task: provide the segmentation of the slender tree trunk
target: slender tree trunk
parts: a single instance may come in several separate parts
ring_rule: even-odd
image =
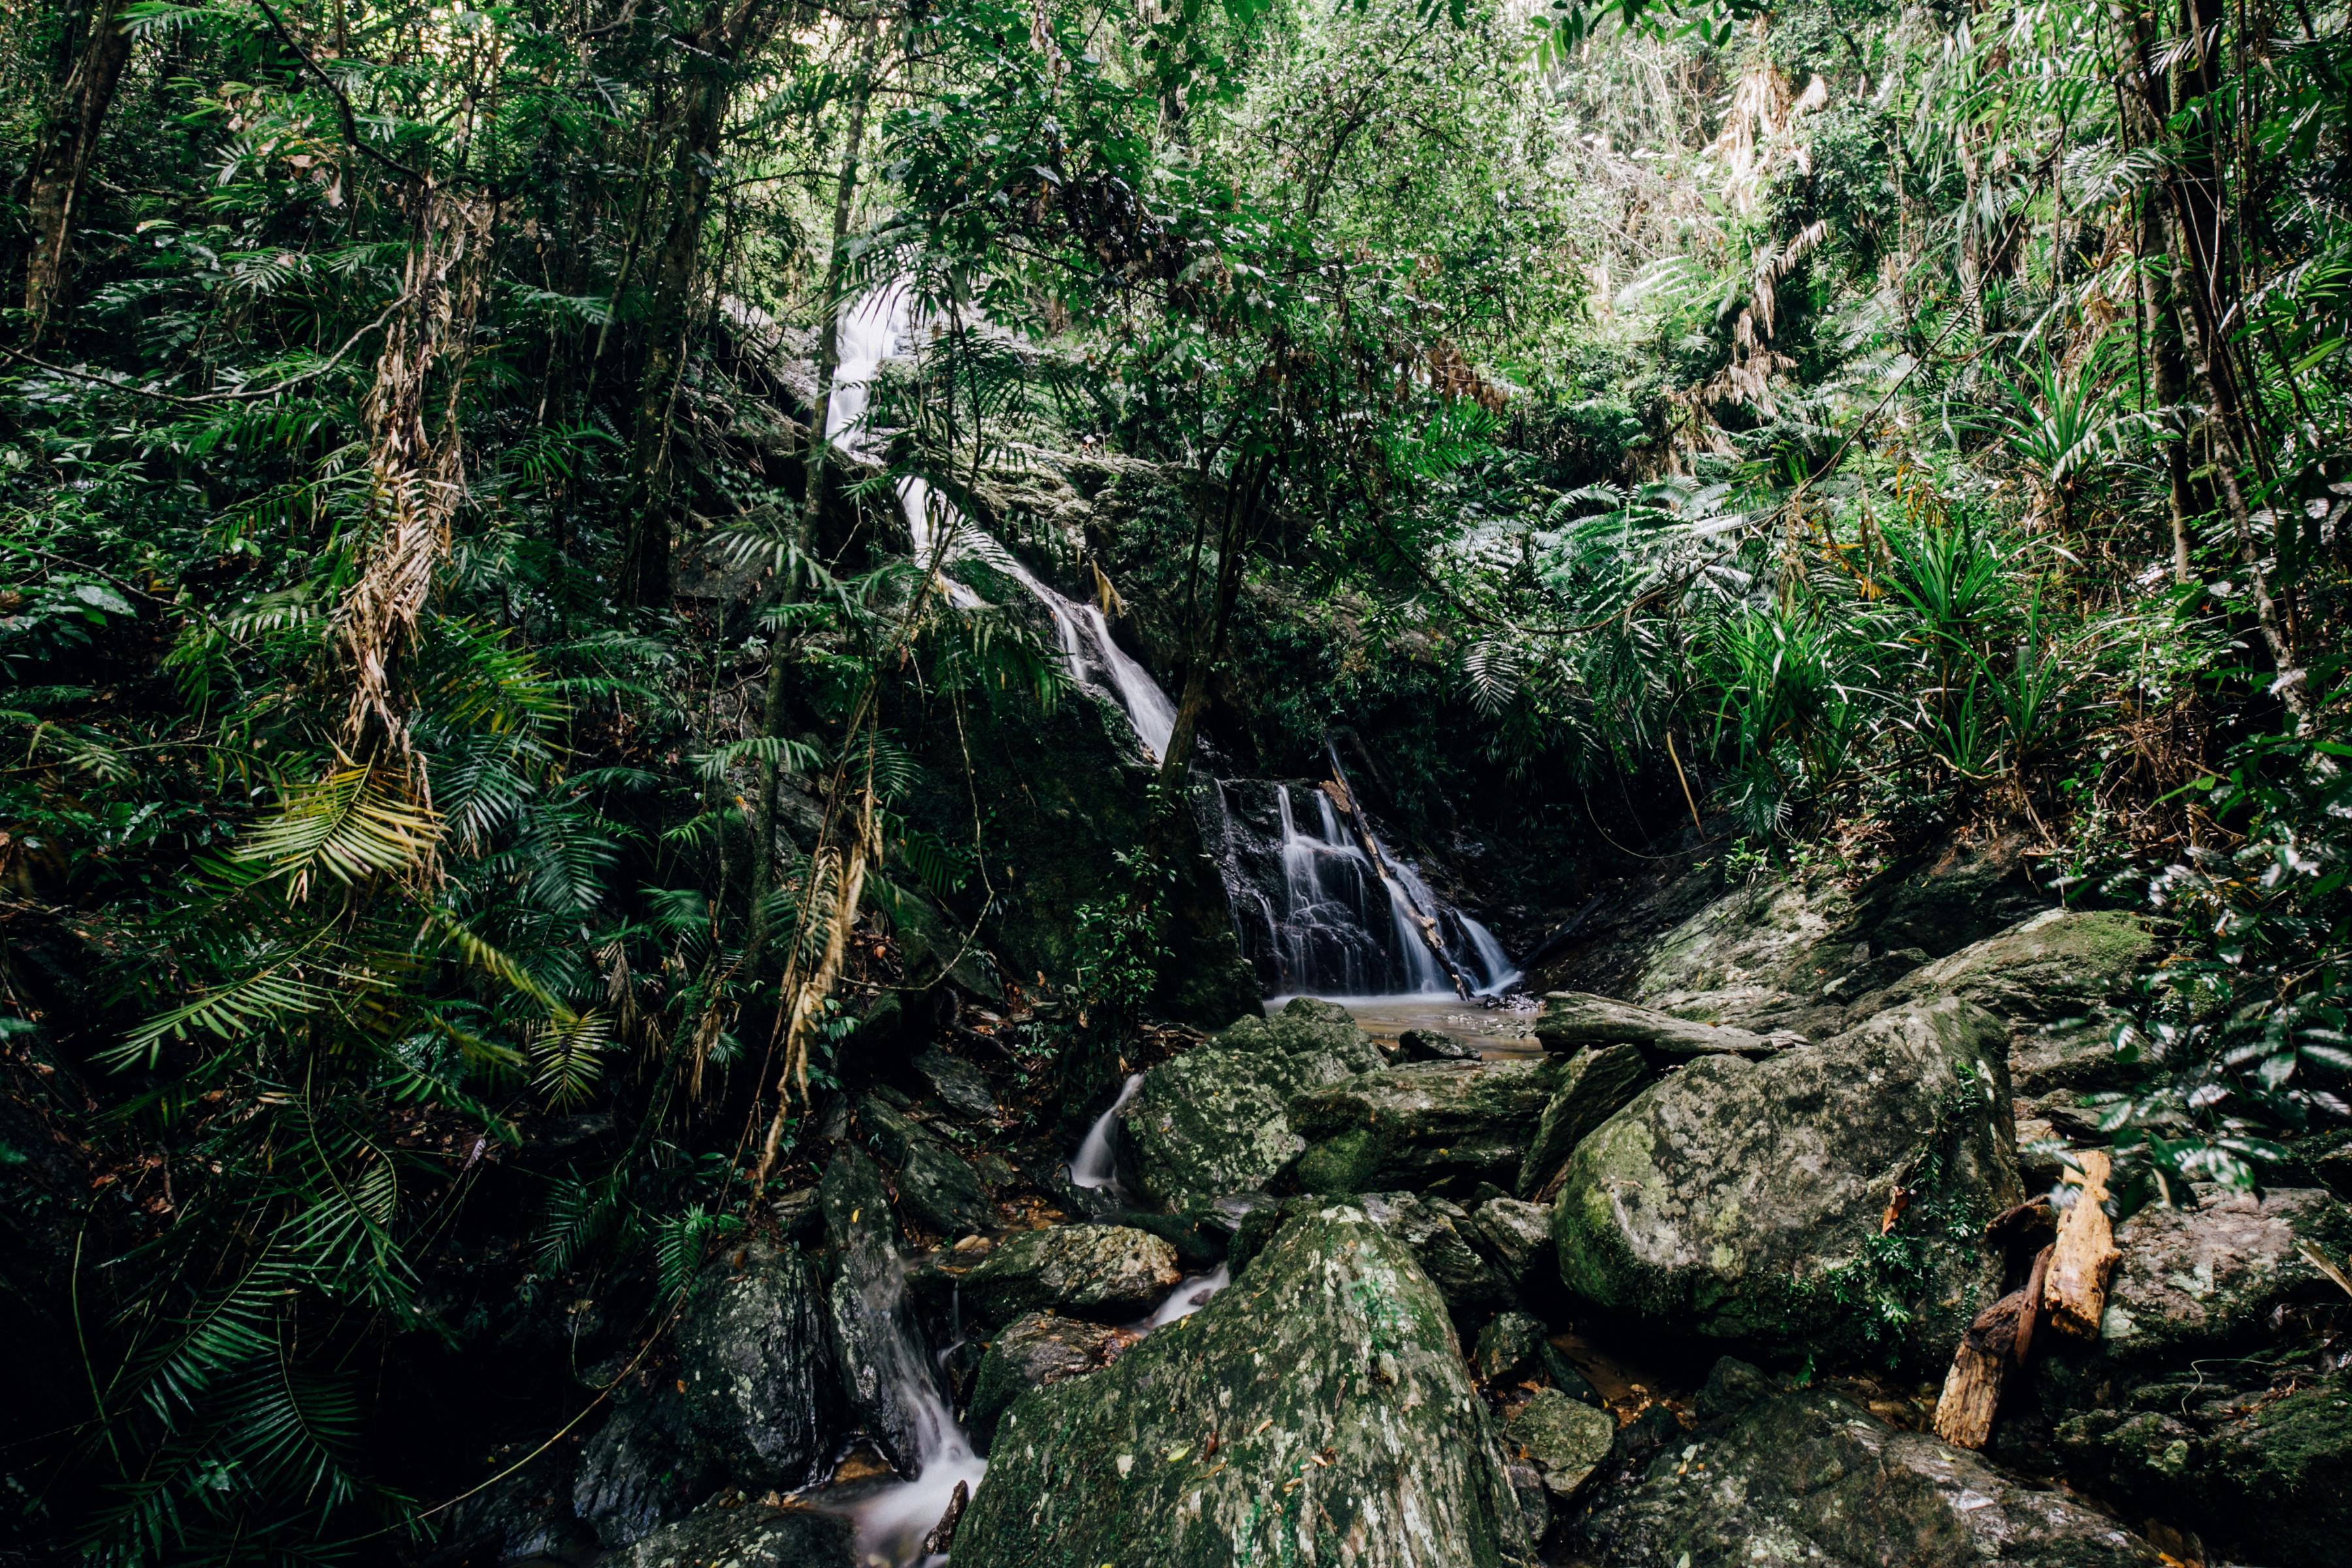
[[[739,68],[769,37],[779,11],[772,5],[747,4],[733,13],[713,0],[697,28],[680,46],[688,64],[679,91],[669,179],[671,193],[668,225],[653,266],[652,292],[646,330],[646,352],[638,390],[628,509],[628,531],[620,588],[625,600],[645,605],[666,605],[670,598],[672,527],[677,508],[672,476],[674,412],[686,362],[694,290],[718,161]]]
[[[1218,584],[1213,621],[1205,645],[1196,631],[1177,714],[1160,774],[1163,788],[1171,791],[1181,784],[1196,740],[1199,722],[1208,704],[1210,679],[1224,655],[1246,556],[1245,542],[1275,461],[1271,454],[1258,459],[1245,479],[1238,472],[1229,494],[1219,543]]]
[[[812,547],[824,497],[830,445],[827,434],[831,399],[839,365],[842,297],[846,275],[846,244],[858,182],[860,152],[882,30],[877,21],[867,35],[846,129],[845,144],[838,175],[828,258],[820,302],[824,322],[819,332],[817,384],[805,457],[805,490],[800,521],[793,540],[794,556],[805,554]],[[771,937],[768,904],[774,879],[774,841],[782,774],[781,759],[762,759],[761,794],[755,818],[750,924],[744,967],[752,973]],[[762,705],[761,735],[772,741],[782,737],[784,721],[784,637],[779,628],[771,638]],[[775,596],[786,604],[797,597],[797,560],[786,563]]]
[[[73,51],[32,155],[28,184],[32,244],[26,265],[25,302],[30,341],[38,342],[58,314],[66,289],[71,236],[81,193],[109,109],[131,50],[131,37],[121,22],[122,0],[96,0],[79,47]]]

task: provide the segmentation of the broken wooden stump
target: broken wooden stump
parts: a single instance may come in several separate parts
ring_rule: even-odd
[[[1938,1437],[1956,1447],[1980,1450],[1989,1439],[2008,1373],[2023,1365],[2030,1352],[2053,1248],[2045,1247],[2038,1257],[2027,1284],[1980,1312],[1963,1337],[1935,1410],[1934,1426]]]
[[[2091,1339],[2098,1337],[2110,1278],[2120,1256],[2105,1207],[2111,1162],[2105,1153],[2087,1150],[2078,1154],[2079,1171],[2068,1171],[2065,1180],[2080,1186],[2076,1200],[2061,1219],[2044,1285],[2043,1310],[2056,1330],[2079,1338]]]

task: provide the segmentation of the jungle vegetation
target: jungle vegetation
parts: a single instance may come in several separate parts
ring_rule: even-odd
[[[453,1383],[593,1294],[614,1333],[656,1331],[681,1271],[789,1162],[844,1058],[900,910],[986,919],[992,843],[905,715],[1072,700],[1050,629],[1004,595],[967,604],[908,533],[892,487],[914,476],[1116,619],[1181,709],[1165,784],[1213,744],[1231,769],[1300,770],[1344,734],[1416,826],[1529,845],[1511,894],[1541,902],[1540,854],[1707,824],[1751,861],[1855,867],[1977,828],[2022,836],[2047,887],[2153,907],[2186,944],[2128,1039],[2146,1081],[2107,1112],[2120,1156],[2147,1179],[2257,1181],[2277,1134],[2343,1114],[2351,787],[2343,689],[2352,539],[2352,11],[2336,0],[1793,0],[1783,5],[1446,0],[28,0],[0,17],[0,1218],[12,1355],[0,1548],[42,1561],[365,1561],[421,1537],[469,1471],[415,1457],[420,1432],[488,1430],[532,1390]],[[1035,986],[1126,1030],[1154,980],[1150,844],[1082,916],[1086,962]],[[894,285],[917,301],[919,350],[877,384],[879,456],[852,460],[808,434],[835,375],[842,310]],[[1076,474],[1102,502],[1074,538],[1045,503]],[[753,583],[751,613],[727,613],[712,581]],[[1035,1034],[1041,1082],[1075,1033]]]

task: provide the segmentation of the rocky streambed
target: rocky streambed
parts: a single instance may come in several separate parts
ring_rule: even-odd
[[[1980,1447],[1937,1436],[1938,1391],[1973,1322],[2026,1284],[2067,1200],[2070,1151],[2096,1142],[2080,1096],[2116,1082],[2108,1018],[2162,947],[2134,917],[2031,907],[1956,875],[1853,894],[1775,880],[1727,890],[1643,941],[1606,996],[1563,990],[1524,1024],[1539,1050],[1502,1057],[1402,1027],[1376,1039],[1341,1007],[1302,998],[1144,1069],[1089,1144],[1085,1184],[1003,1158],[997,1086],[984,1065],[928,1049],[901,1079],[843,1104],[821,1176],[703,1265],[662,1348],[641,1366],[597,1369],[614,1391],[600,1422],[457,1510],[442,1561],[846,1566],[952,1561],[961,1568],[1220,1568],[1232,1563],[1703,1568],[1715,1564],[2340,1564],[2352,1550],[2352,1293],[2345,1281],[2352,1215],[2313,1164],[2258,1196],[2199,1190],[2123,1219],[2095,1333],[2043,1329],[2007,1372]]]

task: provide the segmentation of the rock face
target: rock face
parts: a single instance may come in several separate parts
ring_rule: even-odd
[[[1368,1215],[1410,1246],[1425,1273],[1457,1316],[1475,1319],[1508,1300],[1509,1291],[1486,1259],[1479,1245],[1484,1240],[1466,1211],[1441,1197],[1402,1192],[1364,1194],[1360,1200]]]
[[[1306,1142],[1291,1129],[1284,1111],[1293,1094],[1381,1066],[1373,1046],[1341,1008],[1328,1003],[1299,997],[1272,1019],[1243,1018],[1205,1045],[1151,1068],[1120,1116],[1128,1185],[1156,1205],[1171,1209],[1192,1207],[1225,1195],[1262,1188],[1300,1152]]]
[[[1978,1568],[1990,1562],[2032,1568],[2160,1568],[2154,1548],[2063,1494],[2024,1489],[1971,1453],[1948,1447],[1927,1434],[1896,1431],[1839,1393],[1820,1389],[1766,1397],[1738,1415],[1667,1445],[1637,1483],[1609,1494],[1579,1528],[1580,1543],[1598,1568],[1748,1568],[1755,1564],[1806,1564],[1810,1568]]]
[[[2120,912],[2050,910],[1917,969],[1888,988],[1884,996],[1889,1005],[1948,995],[1964,997],[2016,1026],[2055,1023],[2082,1016],[2126,992],[2133,974],[2154,953],[2155,939],[2137,917]]]
[[[2084,1412],[2058,1426],[2055,1444],[2075,1484],[2126,1500],[2153,1515],[2187,1523],[2252,1559],[2277,1568],[2339,1568],[2352,1531],[2352,1379],[2340,1372],[2307,1385],[2217,1393],[2200,1375],[2136,1389],[2128,1409]]]
[[[1577,1145],[1614,1114],[1658,1074],[1647,1054],[1636,1044],[1616,1044],[1579,1051],[1561,1069],[1560,1084],[1545,1109],[1518,1168],[1516,1189],[1520,1198],[1549,1200],[1555,1177]]]
[[[1822,1046],[1785,1051],[1760,1062],[1725,1055],[1696,1061],[1645,1090],[1580,1145],[1569,1161],[1551,1221],[1562,1280],[1571,1291],[1601,1306],[1710,1335],[1795,1341],[1859,1350],[1857,1329],[1880,1322],[1889,1302],[1914,1308],[1926,1321],[1905,1333],[1906,1348],[1924,1362],[1938,1362],[1999,1284],[1995,1261],[1949,1237],[1951,1226],[1986,1220],[2020,1197],[2002,1120],[2009,1105],[2000,1024],[1966,1002],[1950,999],[1882,1014]],[[1907,1256],[1892,1268],[1880,1225],[1897,1183],[1918,1193],[1895,1232]]]
[[[787,1508],[746,1501],[730,1509],[712,1504],[638,1541],[619,1562],[627,1568],[851,1568],[855,1562],[852,1528],[845,1518],[803,1507]]]
[[[700,1276],[677,1329],[678,1382],[684,1384],[685,1419],[696,1443],[741,1485],[792,1490],[819,1479],[841,1436],[842,1401],[823,1287],[812,1265],[796,1247],[753,1240],[734,1255],[718,1258]]]
[[[592,1526],[598,1541],[607,1547],[624,1546],[686,1511],[704,1491],[709,1479],[695,1456],[687,1426],[685,1401],[668,1382],[627,1384],[615,1399],[612,1414],[583,1446],[571,1491],[573,1513]]]
[[[1289,1125],[1312,1142],[1295,1170],[1299,1184],[1312,1193],[1342,1194],[1402,1188],[1465,1191],[1482,1181],[1503,1185],[1515,1180],[1526,1150],[1559,1079],[1560,1064],[1549,1060],[1423,1064],[1365,1074],[1298,1094],[1289,1103]]]
[[[2294,1301],[2341,1300],[2342,1292],[2301,1251],[2306,1242],[2336,1259],[2352,1250],[2352,1210],[2322,1189],[2273,1189],[2260,1198],[2200,1187],[2198,1207],[2175,1209],[2151,1205],[2116,1228],[2116,1240],[2123,1254],[2110,1284],[2100,1343],[2107,1355],[2130,1360],[2208,1351],[2258,1334],[2275,1309]]]
[[[1778,1048],[1775,1042],[1749,1030],[1692,1021],[1654,1009],[1588,993],[1569,991],[1547,994],[1543,1011],[1532,1031],[1547,1050],[1565,1056],[1588,1047],[1626,1044],[1641,1046],[1656,1057],[1672,1059],[1721,1053],[1763,1056]]]
[[[987,1258],[962,1278],[962,1296],[969,1310],[984,1324],[1003,1323],[1024,1313],[1047,1309],[1117,1321],[1133,1318],[1153,1308],[1181,1279],[1176,1253],[1169,1242],[1142,1230],[1114,1225],[1076,1225],[1020,1233],[1003,1241]]]
[[[827,1307],[848,1409],[901,1473],[911,1473],[919,1451],[920,1412],[909,1405],[908,1392],[934,1379],[915,1331],[904,1264],[897,1246],[897,1227],[877,1168],[856,1143],[843,1143],[827,1167],[818,1189],[835,1257],[835,1276],[827,1295]]]
[[[1303,1568],[1496,1568],[1531,1557],[1516,1497],[1441,1300],[1407,1247],[1351,1205],[1332,1204],[1293,1217],[1238,1281],[1196,1314],[1152,1334],[1105,1370],[1024,1394],[999,1425],[987,1483],[974,1499],[955,1545],[958,1568],[1214,1568],[1276,1562]]]
[[[972,1169],[932,1131],[882,1100],[869,1097],[859,1103],[858,1128],[872,1148],[897,1169],[899,1203],[908,1217],[927,1230],[952,1238],[993,1228],[1000,1221]]]
[[[1001,1111],[987,1077],[975,1066],[933,1047],[918,1053],[910,1062],[911,1069],[938,1100],[957,1114],[977,1123],[988,1124],[995,1122]]]
[[[1140,1338],[1136,1332],[1043,1312],[1034,1312],[1008,1323],[992,1337],[976,1376],[964,1424],[979,1452],[986,1454],[1003,1412],[1026,1390],[1102,1369]]]
[[[1507,1285],[1521,1293],[1529,1292],[1556,1272],[1556,1258],[1549,1230],[1549,1210],[1542,1205],[1498,1196],[1476,1206],[1470,1217],[1486,1244],[1483,1250]]]

